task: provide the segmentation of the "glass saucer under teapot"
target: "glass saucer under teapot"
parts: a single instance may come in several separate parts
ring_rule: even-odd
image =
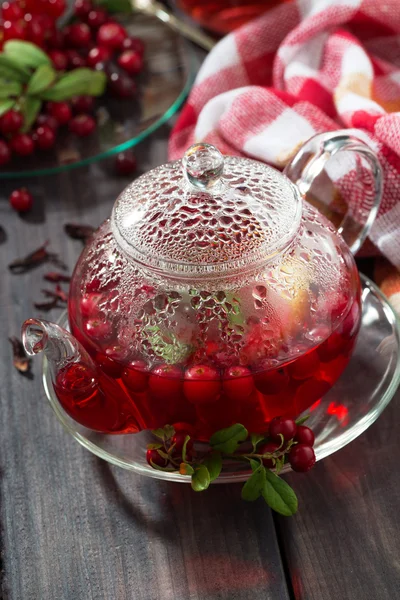
[[[116,200],[111,217],[100,226],[78,260],[71,282],[68,312],[70,332],[55,324],[32,318],[23,324],[23,344],[30,355],[44,351],[48,360],[54,391],[63,410],[77,423],[100,434],[135,434],[173,424],[186,424],[198,441],[207,441],[215,431],[240,422],[251,432],[264,432],[275,415],[296,417],[317,402],[334,384],[350,361],[360,324],[360,281],[348,241],[354,250],[364,240],[380,202],[382,174],[376,157],[363,142],[340,131],[316,136],[296,156],[285,171],[294,181],[269,166],[247,158],[225,157],[213,146],[199,143],[189,148],[183,159],[156,168],[131,183]],[[319,211],[301,199],[332,153],[347,149],[364,157],[372,166],[376,181],[371,205],[358,221],[344,221],[341,226],[342,237]]]

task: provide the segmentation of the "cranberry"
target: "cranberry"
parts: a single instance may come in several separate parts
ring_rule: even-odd
[[[85,18],[89,13],[92,10],[93,6],[92,2],[89,0],[75,0],[74,5],[74,12],[76,16],[83,18]]]
[[[28,19],[26,14],[25,19],[27,23],[26,28],[26,38],[31,42],[39,46],[43,46],[46,35],[46,28],[40,15],[28,15],[32,18]]]
[[[254,381],[251,372],[248,368],[240,366],[233,366],[226,369],[223,376],[223,390],[231,400],[246,400],[254,390]]]
[[[35,123],[39,126],[46,126],[52,129],[54,133],[56,133],[58,128],[58,123],[54,117],[50,115],[42,114],[40,114],[37,118]]]
[[[0,139],[0,166],[2,166],[6,164],[10,161],[11,155],[10,149],[5,141]]]
[[[93,293],[89,293],[84,295],[81,300],[80,305],[80,309],[82,316],[87,317],[92,317],[97,316],[100,310],[98,305],[102,298],[102,294]]]
[[[320,364],[320,360],[316,351],[313,351],[297,359],[292,363],[288,366],[288,370],[291,377],[298,380],[306,379],[312,376],[318,368]]]
[[[98,31],[97,36],[97,43],[101,46],[105,46],[113,50],[121,49],[124,41],[127,36],[125,29],[117,23],[106,23],[101,26]]]
[[[278,443],[270,441],[262,445],[261,447],[257,448],[257,454],[261,454],[262,455],[268,453],[273,453],[279,450],[280,446]],[[273,461],[272,459],[264,458],[263,461],[264,466],[268,468],[272,468],[275,466]]]
[[[125,50],[118,58],[118,65],[128,73],[132,75],[139,73],[143,68],[143,60],[141,56],[137,51],[133,50]]]
[[[151,373],[149,380],[149,388],[156,398],[163,399],[167,401],[177,399],[175,398],[181,394],[182,386],[182,373],[180,368],[174,365],[163,364],[154,368]]]
[[[53,117],[54,117],[59,124],[65,124],[70,120],[72,115],[70,106],[65,102],[47,102],[47,112]]]
[[[184,389],[184,393],[187,399],[193,403],[204,403],[216,401],[221,389],[221,382],[218,372],[213,367],[206,365],[197,365],[186,370],[185,374]]]
[[[146,459],[149,465],[152,463],[160,467],[166,467],[168,463],[167,459],[163,458],[158,452],[157,449],[148,449],[146,453]]]
[[[133,360],[125,369],[122,374],[122,380],[125,385],[131,392],[138,393],[144,392],[147,388],[149,376],[146,363],[140,360]]]
[[[120,98],[129,98],[135,95],[136,90],[136,86],[134,82],[126,75],[121,73],[113,72],[109,78],[109,87],[112,93],[116,96]]]
[[[67,54],[59,50],[50,50],[48,53],[49,58],[51,59],[54,67],[58,70],[64,70],[67,68],[68,64],[68,58]]]
[[[68,64],[70,68],[79,68],[84,67],[88,64],[87,63],[86,59],[80,54],[76,50],[68,49],[66,52],[68,60]]]
[[[131,149],[118,154],[115,160],[115,168],[116,172],[120,175],[125,175],[123,176],[129,175],[136,171],[137,163],[136,159]]]
[[[18,134],[14,137],[13,137],[10,143],[12,150],[17,154],[21,156],[27,156],[33,153],[34,149],[34,143],[32,137],[26,134]]]
[[[38,127],[35,132],[33,136],[36,144],[39,149],[43,150],[47,150],[53,147],[56,139],[55,133],[53,129],[47,125],[43,125]]]
[[[49,48],[51,49],[55,49],[59,50],[64,48],[65,46],[64,33],[59,29],[54,28],[51,32],[48,33],[47,38],[47,43]]]
[[[80,137],[85,137],[91,134],[95,130],[96,126],[96,122],[91,116],[83,114],[79,114],[71,119],[69,126],[70,132],[74,133]]]
[[[290,378],[286,370],[282,368],[280,369],[265,371],[261,372],[254,375],[254,379],[256,388],[263,394],[268,395],[272,395],[280,393],[284,391],[290,382]]]
[[[13,110],[8,110],[0,119],[0,128],[1,132],[5,135],[15,133],[20,130],[23,124],[23,117],[21,113],[17,111]]]
[[[280,436],[281,434],[286,442],[295,437],[297,427],[295,422],[293,419],[285,417],[276,417],[271,420],[269,427],[269,435],[272,440],[280,444],[281,440]]]
[[[191,424],[184,422],[178,422],[173,424],[173,425],[175,432],[185,432],[185,435],[189,435],[190,437],[194,437],[195,435],[195,429]]]
[[[100,46],[98,47],[93,47],[90,51],[87,58],[87,65],[92,68],[96,67],[96,65],[106,62],[111,58],[111,53],[109,49],[105,47]]]
[[[111,338],[113,333],[112,325],[110,322],[94,318],[87,321],[85,325],[85,331],[89,338],[93,340],[98,342],[107,340]]]
[[[97,353],[95,357],[95,361],[102,370],[106,374],[113,378],[117,378],[121,377],[123,366],[117,359],[118,353],[119,348],[114,346],[105,350],[105,353]]]
[[[137,52],[142,56],[144,55],[145,45],[144,47],[144,42],[139,38],[131,38],[127,37],[123,42],[122,47],[123,50],[133,50]]]
[[[296,442],[307,445],[308,446],[312,446],[314,445],[315,437],[313,432],[309,427],[301,425],[300,424],[297,428],[296,433],[294,438]]]
[[[86,17],[86,21],[89,26],[93,29],[97,29],[107,22],[108,14],[105,10],[101,8],[96,8],[98,9],[91,10]]]
[[[15,2],[11,2],[5,1],[1,6],[1,15],[4,20],[15,21],[23,18],[23,11],[21,7]]]
[[[32,208],[33,202],[33,198],[29,191],[25,188],[21,188],[13,191],[10,196],[9,199],[10,204],[15,211],[23,213],[28,211]]]
[[[87,24],[83,23],[74,23],[69,26],[66,36],[68,43],[72,46],[78,48],[85,48],[90,45],[91,39],[91,33],[90,29]]]
[[[288,457],[290,463],[293,470],[297,472],[306,472],[310,470],[314,465],[316,461],[315,454],[313,448],[305,444],[296,444],[290,451]]]
[[[191,434],[185,431],[180,431],[175,433],[171,440],[171,444],[175,445],[174,446],[173,453],[175,455],[182,455],[183,447],[187,436]],[[190,438],[187,443],[186,448],[187,455],[188,459],[191,454],[193,447],[193,440]]]
[[[74,112],[81,113],[91,112],[94,107],[94,98],[91,96],[82,95],[84,96],[77,96],[71,99],[71,104]]]
[[[66,8],[66,4],[65,0],[46,0],[44,10],[46,14],[54,19],[58,19],[64,12]]]
[[[3,25],[3,40],[6,41],[12,39],[17,39],[24,40],[26,36],[26,32],[25,27],[22,21],[12,21],[6,20]]]

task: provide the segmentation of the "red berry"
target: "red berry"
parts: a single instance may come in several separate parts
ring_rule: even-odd
[[[53,29],[53,30],[49,32],[46,39],[48,47],[51,49],[55,49],[59,50],[64,48],[65,46],[64,33],[59,29]]]
[[[43,22],[43,15],[32,15],[29,14],[25,15],[26,27],[26,38],[31,42],[39,46],[43,46],[46,35],[47,30],[46,26]]]
[[[75,0],[74,5],[74,12],[76,16],[83,18],[85,18],[89,13],[92,10],[93,6],[92,2],[89,0]]]
[[[54,67],[58,70],[64,70],[67,68],[68,64],[68,57],[66,53],[59,50],[50,50],[48,53],[49,58],[51,59]]]
[[[20,188],[20,189],[13,191],[10,196],[9,199],[10,204],[15,211],[23,213],[28,211],[32,208],[33,202],[33,198],[29,191],[25,188]]]
[[[109,82],[109,87],[112,93],[116,96],[122,98],[129,98],[135,95],[136,89],[136,85],[127,75],[114,72],[110,75]]]
[[[91,116],[84,114],[79,114],[71,119],[69,123],[69,128],[72,133],[74,133],[80,137],[85,137],[91,134],[95,130],[96,126],[96,122]]]
[[[90,44],[91,40],[91,33],[90,29],[88,25],[84,23],[74,23],[69,26],[66,36],[68,43],[74,47],[79,48],[86,48]]]
[[[107,62],[111,57],[111,53],[109,49],[105,47],[100,46],[98,47],[93,47],[90,51],[87,58],[87,65],[92,68],[96,67],[98,64]]]
[[[54,117],[59,124],[66,124],[71,118],[72,114],[70,106],[65,102],[47,102],[47,112],[53,117]]]
[[[0,139],[0,166],[2,166],[6,164],[10,161],[11,155],[10,149],[5,141]]]
[[[156,367],[152,370],[149,380],[149,388],[156,398],[166,400],[173,400],[181,394],[182,386],[182,373],[180,368],[174,365],[163,364]]]
[[[320,361],[318,355],[316,351],[313,351],[297,359],[288,366],[288,370],[291,377],[298,380],[306,379],[312,376],[317,370],[320,365]]]
[[[101,26],[98,31],[97,36],[97,41],[98,45],[107,47],[113,50],[121,49],[124,41],[127,36],[125,29],[117,23],[106,23]]]
[[[68,59],[68,66],[73,69],[78,68],[85,67],[87,64],[86,58],[81,55],[75,50],[69,49],[65,51]]]
[[[1,12],[3,20],[15,21],[23,18],[23,11],[21,7],[15,2],[11,2],[5,1],[1,6]]]
[[[213,367],[206,365],[197,365],[190,368],[185,372],[185,379],[183,388],[186,398],[193,403],[204,403],[216,401],[221,390],[221,382],[218,372]]]
[[[86,17],[86,21],[90,28],[97,29],[107,22],[108,14],[105,10],[101,8],[96,8],[98,9],[91,10]]]
[[[133,360],[125,369],[122,374],[122,380],[125,385],[131,392],[138,393],[144,392],[147,388],[149,376],[148,370],[147,366],[145,362],[140,360]]]
[[[137,162],[135,156],[131,150],[127,150],[118,154],[115,160],[115,168],[116,172],[120,175],[129,175],[136,171],[137,166]]]
[[[80,113],[84,113],[91,112],[94,107],[94,98],[91,96],[82,95],[84,96],[77,96],[71,99],[71,104],[74,112]]]
[[[6,20],[3,25],[3,40],[6,41],[12,39],[17,39],[24,40],[26,36],[26,30],[23,21],[12,21]]]
[[[310,470],[314,465],[316,461],[315,454],[313,448],[305,444],[296,444],[290,451],[288,457],[290,463],[293,470],[297,472],[306,472]]]
[[[158,452],[157,449],[148,449],[146,453],[146,460],[150,466],[152,462],[158,466],[162,467],[166,467],[168,463],[167,459],[163,458]]]
[[[283,392],[288,385],[290,381],[290,379],[286,369],[281,368],[281,369],[270,370],[261,372],[254,375],[254,379],[256,388],[263,394],[268,395],[272,395],[277,394]]]
[[[191,435],[185,431],[181,431],[175,433],[171,440],[171,442],[174,446],[173,452],[174,456],[179,455],[181,456],[186,437]],[[187,443],[186,448],[186,452],[190,455],[192,451],[193,447],[193,440],[190,438]]]
[[[96,354],[95,359],[96,364],[101,368],[103,372],[110,376],[110,377],[117,378],[121,377],[123,366],[119,361],[118,358],[120,358],[119,352],[120,348],[117,346],[113,346],[106,349],[104,353],[100,352]]]
[[[233,366],[226,369],[223,376],[223,390],[231,400],[246,400],[254,390],[254,381],[251,372],[248,368],[240,366]]]
[[[98,342],[102,342],[107,340],[111,338],[113,334],[112,324],[108,321],[103,320],[94,318],[89,320],[85,323],[85,332],[89,338]]]
[[[270,441],[257,448],[257,454],[261,454],[262,455],[268,453],[273,453],[279,450],[280,446],[278,443]],[[273,460],[268,458],[264,458],[263,461],[264,466],[268,468],[272,468],[275,466]]]
[[[293,419],[285,417],[276,417],[272,419],[269,425],[269,435],[272,440],[280,444],[281,440],[280,436],[281,434],[286,442],[287,442],[295,436],[297,428],[295,421]]]
[[[38,127],[35,132],[33,136],[36,144],[39,149],[43,150],[47,150],[53,147],[55,142],[55,137],[56,139],[55,133],[53,129],[47,125],[43,125]]]
[[[307,445],[312,447],[314,445],[315,437],[313,432],[309,427],[301,425],[300,424],[297,428],[296,433],[294,438],[296,442]]]
[[[21,156],[27,156],[33,153],[34,149],[34,143],[32,137],[26,134],[18,134],[14,137],[13,137],[10,143],[12,150],[17,154]]]
[[[195,435],[195,429],[191,424],[184,422],[178,422],[173,424],[173,425],[175,432],[185,432],[185,434],[191,436],[189,437],[194,437]]]
[[[37,126],[47,126],[51,129],[52,129],[54,133],[56,133],[59,125],[57,121],[53,116],[44,114],[41,114],[37,117],[36,122]]]
[[[54,19],[58,19],[64,12],[66,8],[66,4],[65,0],[46,0],[45,2],[44,11],[46,14]]]
[[[141,56],[137,51],[133,50],[125,50],[118,58],[118,65],[131,75],[139,73],[143,68],[143,60]]]
[[[0,128],[1,132],[5,135],[15,133],[20,130],[23,124],[23,117],[21,113],[17,111],[13,110],[8,110],[0,119]]]
[[[127,37],[123,42],[122,47],[123,50],[133,50],[137,52],[142,56],[144,55],[145,46],[143,41],[139,38],[131,38]]]

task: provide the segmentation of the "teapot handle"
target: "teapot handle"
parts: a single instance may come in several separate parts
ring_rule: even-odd
[[[309,139],[286,166],[284,173],[291,181],[297,185],[302,195],[306,196],[316,178],[322,174],[329,160],[340,152],[353,152],[356,159],[356,170],[343,169],[344,165],[339,156],[333,165],[342,177],[338,179],[338,183],[345,182],[344,176],[354,172],[356,177],[353,181],[356,185],[364,179],[360,176],[361,164],[366,161],[369,165],[373,182],[369,184],[369,193],[359,194],[353,207],[353,203],[347,205],[347,209],[341,220],[337,221],[337,213],[333,212],[327,193],[321,205],[317,205],[321,210],[335,225],[354,255],[357,252],[365,240],[375,219],[382,198],[383,182],[383,174],[381,165],[374,151],[363,141],[354,135],[350,134],[348,129],[318,134]]]

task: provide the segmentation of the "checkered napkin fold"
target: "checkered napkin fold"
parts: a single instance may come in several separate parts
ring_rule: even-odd
[[[400,313],[400,0],[298,0],[280,5],[222,39],[207,57],[199,72],[192,91],[172,133],[169,148],[170,159],[180,158],[192,143],[202,141],[214,144],[225,154],[250,156],[282,169],[304,143],[316,133],[346,128],[369,144],[379,157],[384,173],[383,199],[366,245],[369,252],[380,256],[375,262],[375,279]]]

